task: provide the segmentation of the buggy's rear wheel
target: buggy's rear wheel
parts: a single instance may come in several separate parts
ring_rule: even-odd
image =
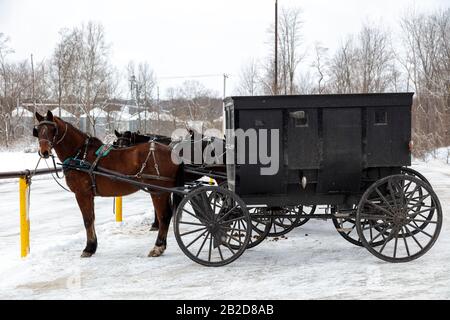
[[[271,213],[265,208],[252,208],[249,210],[252,223],[252,232],[250,240],[246,248],[252,248],[256,246],[262,242],[268,235],[271,229],[272,223],[272,218],[268,216]]]
[[[301,214],[302,210],[300,205],[296,207],[285,207],[281,208],[271,209],[272,213],[274,216],[272,220],[272,225],[268,236],[273,237],[278,237],[286,234],[292,230],[297,226],[298,222],[301,218]]]
[[[337,231],[344,239],[357,246],[363,247],[363,245],[358,234],[356,227],[356,215],[357,209],[355,205],[352,209],[339,211],[333,213],[332,221]],[[377,246],[382,244],[382,240],[373,242],[373,246]],[[369,220],[364,227],[366,229],[371,222]],[[337,211],[334,208],[333,211]]]
[[[299,227],[303,225],[309,221],[311,219],[307,216],[313,214],[315,214],[314,213],[316,209],[316,205],[306,206],[300,205],[301,211],[302,211],[301,216],[296,225],[296,227]]]
[[[401,169],[401,173],[407,175],[412,176],[418,178],[424,182],[429,185],[431,185],[429,181],[428,181],[426,177],[417,171],[411,168],[407,167],[402,167]]]
[[[222,266],[232,262],[238,258],[245,250],[249,242],[251,234],[251,225],[250,216],[245,204],[236,194],[228,190],[215,186],[205,186],[194,190],[188,193],[181,202],[176,212],[174,219],[174,229],[175,237],[181,250],[191,259],[200,264],[207,266]]]
[[[409,175],[392,175],[379,180],[369,187],[363,195],[358,206],[356,217],[356,227],[362,243],[370,252],[380,259],[390,262],[405,262],[413,260],[423,255],[433,246],[439,235],[442,224],[442,209],[438,198],[431,186],[420,179]],[[384,242],[377,248],[374,243],[381,240]]]

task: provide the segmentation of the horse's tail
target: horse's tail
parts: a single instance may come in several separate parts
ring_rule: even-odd
[[[185,183],[184,174],[184,163],[181,163],[178,168],[177,174],[175,180],[175,186],[178,187],[183,187]],[[177,193],[173,193],[172,210],[173,213],[177,210],[178,206],[183,198],[183,196]]]

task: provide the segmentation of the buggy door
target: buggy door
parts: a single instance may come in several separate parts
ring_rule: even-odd
[[[361,108],[325,108],[323,111],[323,156],[322,163],[318,178],[317,192],[321,193],[336,192],[356,192],[360,190],[360,184],[362,168],[362,147],[361,138],[362,134],[361,121]]]
[[[239,164],[239,184],[238,193],[242,195],[249,194],[278,194],[285,193],[286,186],[283,182],[284,178],[282,137],[283,135],[283,115],[282,110],[239,110],[239,127],[245,131],[249,129],[258,131],[261,129],[267,129],[268,154],[272,157],[276,157],[279,166],[278,171],[275,175],[261,175],[261,168],[269,166],[260,163],[259,158],[257,164],[248,164],[249,156],[254,150],[259,154],[260,141],[261,137],[258,133],[257,138],[257,146],[250,147],[248,141],[245,145],[246,164]],[[276,146],[272,146],[270,136],[273,129],[278,130],[279,135],[278,144],[279,149],[277,150]]]

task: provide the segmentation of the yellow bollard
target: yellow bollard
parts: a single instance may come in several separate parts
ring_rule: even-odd
[[[122,197],[116,197],[115,200],[115,208],[116,218],[116,222],[122,222]]]
[[[24,258],[29,254],[30,250],[30,239],[29,235],[30,231],[29,208],[28,190],[29,186],[29,181],[27,177],[20,177],[19,182],[19,189],[20,211],[20,225],[21,247],[21,257]]]

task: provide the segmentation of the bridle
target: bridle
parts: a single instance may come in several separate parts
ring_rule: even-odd
[[[33,136],[39,138],[39,128],[44,125],[50,125],[54,127],[56,131],[54,135],[52,140],[48,139],[47,130],[46,133],[47,139],[40,138],[38,142],[44,141],[48,142],[50,144],[50,148],[52,148],[57,145],[63,141],[67,133],[68,126],[66,122],[65,125],[65,129],[63,135],[57,141],[56,139],[59,134],[58,126],[56,122],[52,121],[44,120],[40,122],[33,128]]]

